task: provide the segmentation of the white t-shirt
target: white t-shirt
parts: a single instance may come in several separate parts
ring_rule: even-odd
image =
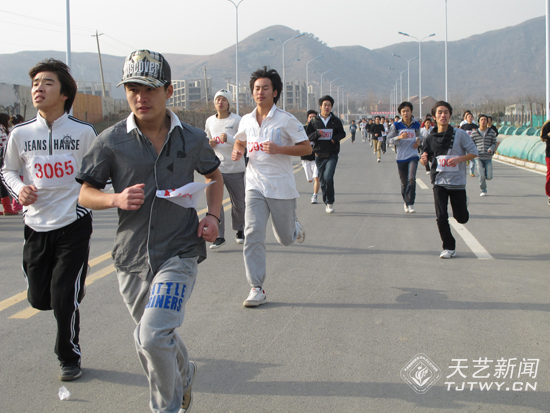
[[[206,119],[205,131],[209,140],[212,139],[217,139],[217,145],[213,148],[221,163],[219,167],[220,171],[225,174],[232,173],[240,173],[245,171],[245,166],[244,157],[237,161],[231,160],[231,155],[235,141],[235,136],[238,130],[241,117],[231,112],[228,117],[224,119],[218,119],[216,114]],[[222,133],[227,133],[227,141],[223,144],[219,138]]]
[[[303,126],[293,115],[280,109],[273,105],[270,111],[260,127],[256,119],[257,109],[246,115],[241,120],[238,132],[235,138],[241,141],[246,141],[249,159],[246,176],[246,190],[259,190],[264,197],[278,199],[294,199],[300,196],[296,189],[295,180],[290,156],[281,154],[268,154],[263,151],[262,144],[269,141],[281,146],[293,146],[308,139]]]

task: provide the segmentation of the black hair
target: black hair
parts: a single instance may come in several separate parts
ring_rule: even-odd
[[[470,110],[466,110],[463,114],[463,119],[465,118],[467,114],[472,114]]]
[[[434,118],[438,107],[443,106],[447,108],[449,111],[451,117],[453,112],[451,105],[447,102],[443,101],[437,101],[432,108],[431,113]]]
[[[491,116],[487,116],[488,121],[491,120],[492,122],[493,118]]]
[[[46,72],[52,72],[56,74],[61,84],[61,88],[60,93],[67,98],[64,103],[64,112],[69,113],[75,99],[77,91],[77,85],[70,72],[70,68],[64,63],[58,60],[51,58],[39,62],[36,66],[29,70],[29,75],[32,82],[39,73]]]
[[[316,117],[318,114],[318,112],[314,110],[308,110],[306,114],[306,117],[308,117],[312,114],[314,114]]]
[[[382,118],[378,115],[376,115],[374,119],[376,120],[377,118],[380,119]]]
[[[321,97],[318,102],[319,102],[319,106],[321,107],[324,101],[329,101],[331,104],[331,106],[334,106],[334,100],[331,96],[327,95]]]
[[[266,78],[270,79],[272,84],[273,90],[277,92],[276,96],[274,98],[274,103],[276,104],[280,98],[283,87],[281,78],[277,71],[273,69],[269,69],[265,66],[257,70],[251,74],[250,85],[250,90],[252,94],[254,90],[254,85],[257,80],[261,78]]]
[[[9,122],[10,118],[8,114],[4,113],[0,113],[0,125],[2,125],[5,127],[6,131],[6,133],[9,133]]]
[[[479,116],[478,114],[478,124],[481,117],[485,117],[487,120],[488,122],[488,116],[484,114],[480,114]]]
[[[398,113],[401,113],[401,110],[406,107],[409,107],[412,114],[413,108],[413,106],[411,102],[405,101],[398,106]]]
[[[10,119],[10,123],[14,126],[20,123],[24,122],[24,118],[22,115],[18,114],[17,115],[13,115]]]

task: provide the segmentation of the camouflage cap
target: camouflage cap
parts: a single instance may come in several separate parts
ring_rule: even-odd
[[[171,70],[169,65],[162,54],[146,50],[136,50],[127,57],[123,69],[123,76],[122,80],[117,86],[128,83],[137,83],[157,88],[171,82]]]

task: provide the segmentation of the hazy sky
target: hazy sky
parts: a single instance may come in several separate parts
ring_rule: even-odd
[[[125,56],[134,49],[146,48],[163,53],[198,54],[203,55],[212,54],[235,44],[235,7],[227,0],[190,0],[170,1],[166,0],[140,1],[96,0],[92,2],[73,0],[71,6],[71,46],[73,52],[97,52],[96,40],[92,36],[96,29],[105,35],[100,37],[101,53]],[[441,41],[445,39],[444,0],[395,0],[373,1],[360,0],[316,1],[290,0],[243,0],[239,7],[239,40],[243,39],[261,29],[274,25],[284,25],[296,30],[312,33],[330,46],[358,45],[373,49],[408,40],[396,32],[403,31],[420,38],[436,32],[435,40]],[[3,1],[0,5],[0,53],[10,53],[26,50],[66,50],[65,20],[67,3],[62,0],[25,0],[21,1]],[[448,0],[448,40],[452,41],[517,24],[545,14],[545,0]]]

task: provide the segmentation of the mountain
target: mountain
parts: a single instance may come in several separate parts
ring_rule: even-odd
[[[488,99],[520,99],[529,96],[543,97],[545,80],[545,18],[539,17],[517,25],[448,43],[448,77],[449,99],[476,103]],[[333,95],[337,86],[346,83],[345,88],[351,89],[350,98],[360,100],[387,99],[400,71],[407,70],[406,60],[418,55],[418,42],[404,42],[373,50],[358,46],[343,46],[330,48],[313,34],[309,33],[304,36],[288,42],[285,47],[286,80],[305,80],[306,62],[322,54],[323,57],[309,64],[309,78],[317,93],[321,73],[333,69],[325,78],[323,93],[328,93],[330,80],[341,78],[333,84]],[[239,81],[246,84],[251,72],[264,65],[274,68],[282,75],[282,42],[300,33],[285,26],[272,26],[259,31],[239,42]],[[192,55],[164,54],[171,66],[173,79],[195,79],[204,77],[204,65],[216,91],[225,86],[229,77],[235,82],[235,47],[231,46],[215,54],[202,56]],[[444,41],[423,41],[422,46],[422,94],[444,99]],[[11,54],[0,54],[0,82],[29,85],[27,70],[46,56],[65,60],[65,53],[56,51],[27,51]],[[73,73],[78,80],[100,82],[98,58],[95,53],[72,53]],[[102,55],[105,81],[112,84],[114,98],[124,98],[123,89],[114,87],[120,81],[124,57]],[[413,60],[410,69],[411,95],[418,95],[418,62]],[[407,73],[403,73],[403,97],[407,97]],[[402,60],[391,55],[401,55]]]

